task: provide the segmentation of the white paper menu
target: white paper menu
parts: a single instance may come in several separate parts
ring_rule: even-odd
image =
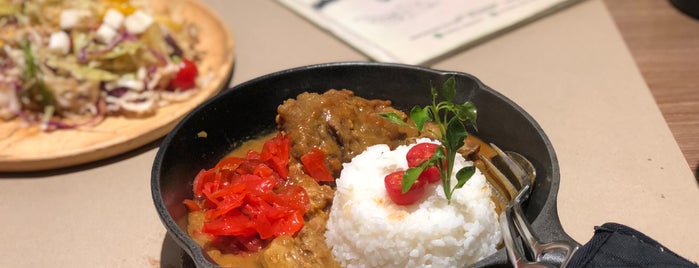
[[[441,56],[525,22],[555,11],[580,0],[276,0],[307,19],[332,33],[376,61],[412,64],[425,64]]]

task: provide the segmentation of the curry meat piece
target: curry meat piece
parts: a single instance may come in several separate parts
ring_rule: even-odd
[[[322,94],[305,92],[301,94],[295,99],[289,99],[279,106],[276,120],[278,128],[291,137],[291,156],[297,160],[310,151],[314,147],[323,151],[326,155],[326,165],[334,177],[338,177],[343,163],[347,162],[370,146],[378,144],[386,144],[393,149],[399,145],[406,144],[411,139],[419,135],[417,130],[391,122],[379,116],[380,113],[393,112],[406,119],[407,115],[401,111],[391,107],[391,102],[387,100],[368,100],[354,95],[353,91],[332,89]]]

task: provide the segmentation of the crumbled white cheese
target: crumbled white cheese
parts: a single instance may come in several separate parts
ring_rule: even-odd
[[[96,38],[100,41],[104,43],[109,43],[113,41],[117,36],[117,34],[118,34],[116,30],[110,26],[103,23],[97,30],[96,33]]]
[[[21,110],[21,105],[17,97],[17,93],[14,88],[15,87],[6,87],[0,88],[0,118],[7,120],[14,118]]]
[[[109,25],[110,26],[115,29],[119,29],[121,26],[124,20],[124,15],[119,11],[112,8],[108,9],[103,18],[103,24]]]
[[[62,31],[58,31],[53,33],[52,33],[49,40],[49,48],[50,50],[58,52],[62,54],[66,54],[69,52],[70,48],[70,38],[66,32]]]
[[[147,75],[147,69],[145,67],[141,66],[137,71],[137,75],[136,76],[138,80],[145,80]]]
[[[60,25],[62,29],[71,29],[81,25],[81,21],[89,18],[91,16],[90,12],[86,10],[70,9],[64,9],[60,14]]]
[[[141,34],[149,27],[154,23],[154,19],[147,14],[139,10],[126,17],[124,24],[128,33],[135,34]]]

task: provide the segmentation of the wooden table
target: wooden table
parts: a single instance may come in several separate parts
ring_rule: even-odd
[[[667,0],[606,0],[604,1],[639,68],[658,105],[689,165],[699,182],[699,20],[691,17],[678,10]]]

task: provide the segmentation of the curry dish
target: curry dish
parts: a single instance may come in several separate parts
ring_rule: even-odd
[[[278,107],[277,124],[277,131],[290,138],[290,143],[287,184],[303,187],[308,197],[309,208],[303,216],[303,226],[294,236],[282,235],[269,240],[256,252],[240,252],[232,251],[212,241],[210,236],[201,231],[206,217],[204,211],[190,211],[188,232],[206,251],[209,257],[221,266],[246,267],[340,267],[331,254],[331,245],[326,244],[324,235],[334,195],[334,182],[319,182],[305,172],[301,158],[314,148],[322,150],[325,154],[324,163],[334,178],[338,177],[343,163],[347,162],[370,146],[377,144],[387,144],[392,148],[409,143],[421,136],[427,136],[414,129],[390,122],[377,115],[381,113],[394,112],[407,120],[407,115],[391,106],[391,102],[384,100],[369,100],[355,96],[350,90],[330,90],[323,94],[311,93],[300,94],[296,99],[289,99]],[[231,155],[243,158],[250,151],[261,151],[265,142],[273,138],[277,133],[259,137],[240,146]],[[487,146],[470,134],[459,153],[475,160],[474,154]],[[482,165],[476,164],[483,171]],[[486,150],[480,152],[490,154]]]

